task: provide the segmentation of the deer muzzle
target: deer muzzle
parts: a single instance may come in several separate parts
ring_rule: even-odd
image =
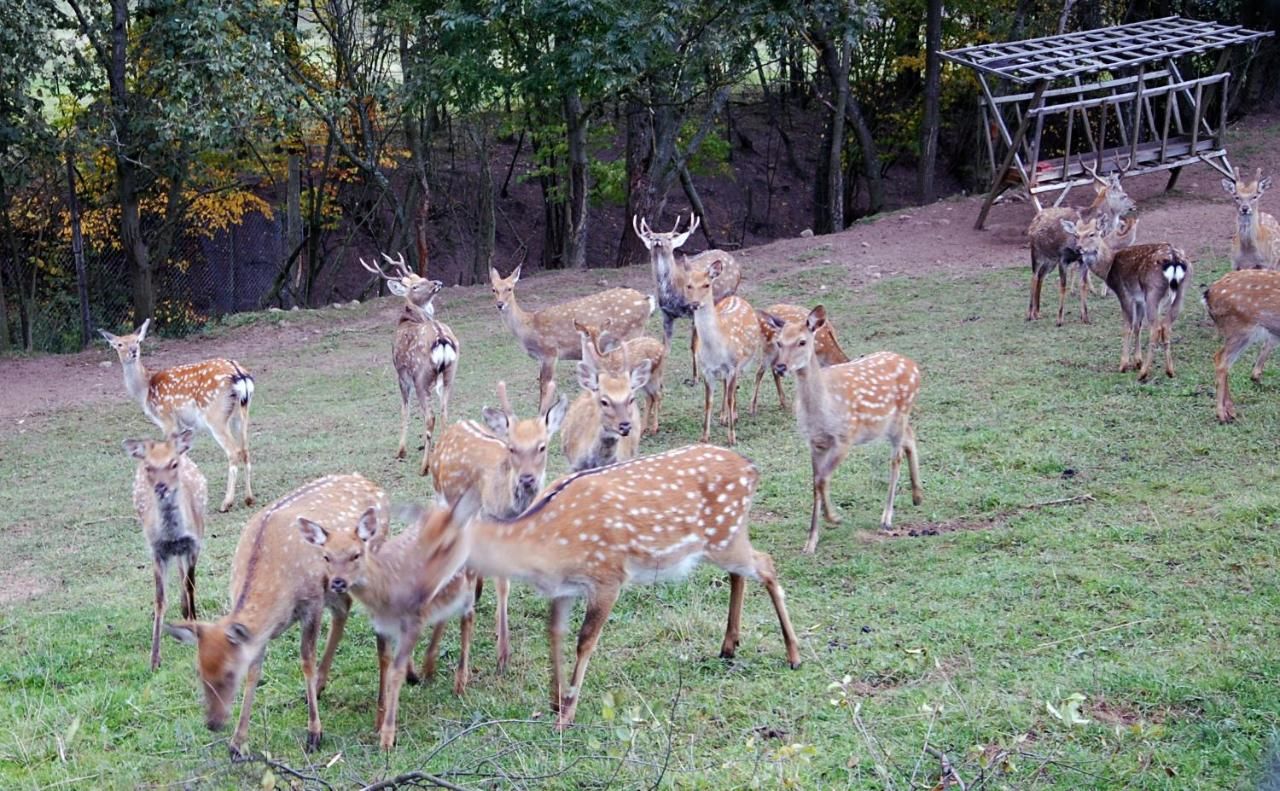
[[[773,366],[773,372],[778,376],[784,376],[787,371],[787,366],[782,363],[775,363]]]
[[[330,580],[330,590],[337,594],[344,594],[348,588],[348,582],[343,578],[338,577]]]

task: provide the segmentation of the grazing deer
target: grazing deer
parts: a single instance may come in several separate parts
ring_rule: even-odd
[[[160,667],[160,641],[166,602],[165,586],[170,564],[176,559],[182,587],[181,610],[183,618],[196,619],[196,567],[203,537],[207,500],[207,480],[187,454],[192,442],[192,431],[188,429],[164,441],[129,439],[122,444],[127,455],[138,460],[132,493],[134,506],[151,552],[154,565],[155,597],[151,650],[151,668],[153,672]]]
[[[783,377],[773,370],[778,355],[777,335],[782,325],[774,325],[774,318],[785,322],[792,321],[803,322],[808,313],[808,309],[791,304],[779,303],[770,306],[762,312],[757,313],[764,346],[763,360],[757,369],[750,411],[752,417],[756,414],[762,381],[766,371],[772,372],[781,410],[787,410],[787,403],[782,384]],[[848,362],[849,358],[839,345],[833,326],[828,320],[820,327],[815,337],[814,350],[818,363],[824,367]]]
[[[882,530],[891,530],[896,490],[904,453],[908,461],[914,505],[920,505],[923,495],[919,474],[915,433],[909,419],[922,381],[916,363],[893,352],[880,352],[824,369],[814,365],[816,337],[827,320],[824,306],[816,306],[803,321],[771,319],[777,334],[778,353],[773,372],[782,375],[792,371],[796,376],[796,415],[799,431],[810,447],[813,476],[813,498],[809,534],[803,553],[814,554],[819,536],[819,505],[827,522],[837,524],[840,520],[831,503],[828,488],[830,477],[852,448],[884,437],[892,447],[887,501],[879,522]]]
[[[362,257],[359,261],[365,269],[382,277],[393,294],[403,297],[405,301],[393,342],[393,362],[397,375],[401,400],[401,430],[397,458],[405,458],[409,418],[409,396],[415,391],[424,417],[423,455],[420,467],[421,476],[428,473],[435,416],[431,403],[431,393],[434,388],[440,399],[442,422],[448,422],[448,407],[459,356],[459,343],[451,328],[435,319],[432,301],[443,285],[440,281],[424,279],[407,269],[402,253],[396,261],[383,254],[384,259],[396,268],[394,275],[384,272],[379,265],[366,263]]]
[[[589,660],[623,585],[684,578],[703,558],[730,573],[729,620],[720,654],[731,659],[738,645],[745,576],[760,581],[769,592],[783,633],[788,662],[793,669],[800,664],[799,650],[771,557],[752,548],[746,524],[759,473],[749,461],[732,451],[707,445],[694,445],[567,476],[549,486],[525,512],[509,520],[478,516],[467,525],[451,518],[441,540],[463,546],[468,567],[480,575],[523,580],[551,601],[548,624],[552,671],[551,704],[561,730],[573,722]],[[586,599],[586,613],[578,637],[576,663],[567,689],[563,680],[561,649],[573,600]]]
[[[1280,271],[1251,269],[1229,272],[1206,289],[1203,296],[1208,312],[1223,339],[1223,347],[1214,355],[1216,386],[1216,409],[1219,422],[1232,422],[1236,416],[1235,405],[1230,393],[1228,377],[1229,369],[1250,344],[1261,341],[1264,345],[1252,372],[1253,381],[1260,381],[1264,362],[1280,340]]]
[[[557,359],[576,360],[581,359],[581,342],[574,324],[575,320],[591,325],[599,325],[609,321],[611,329],[621,341],[640,334],[648,317],[655,309],[654,299],[633,289],[615,288],[541,309],[532,313],[524,311],[516,300],[515,287],[520,278],[521,267],[517,266],[508,278],[501,277],[496,269],[490,268],[491,287],[496,306],[505,324],[530,356],[539,362],[540,411],[546,411],[551,402],[550,384],[554,378]]]
[[[648,359],[650,366],[650,376],[642,389],[646,398],[645,425],[644,435],[657,435],[659,422],[658,414],[661,406],[663,381],[667,352],[664,342],[648,336],[640,336],[619,342],[605,329],[574,322],[582,340],[584,361],[589,353],[608,366],[619,370],[624,366],[623,357],[635,364]]]
[[[1083,265],[1103,279],[1119,300],[1125,325],[1120,372],[1130,371],[1130,341],[1134,339],[1139,381],[1148,380],[1156,343],[1164,344],[1165,373],[1171,378],[1175,375],[1171,351],[1171,328],[1180,311],[1184,292],[1183,284],[1191,275],[1191,266],[1183,252],[1165,243],[1135,245],[1121,250],[1112,249],[1105,232],[1094,219],[1078,223],[1062,220],[1062,226],[1074,239]],[[1141,332],[1144,326],[1148,328],[1149,343],[1146,355],[1142,357]]]
[[[676,263],[674,251],[682,246],[700,225],[700,217],[693,214],[689,229],[680,233],[680,216],[670,232],[662,233],[651,230],[646,220],[633,215],[633,230],[651,254],[651,264],[659,305],[663,314],[664,345],[669,354],[676,319],[692,317],[693,311],[675,280]],[[716,302],[736,293],[741,281],[741,270],[733,256],[723,250],[708,250],[689,259],[695,266],[706,267],[713,260],[720,260],[723,272],[714,285],[714,298]],[[697,342],[697,329],[695,325],[691,337],[690,353],[693,360],[693,380],[698,379]]]
[[[713,281],[723,273],[721,262],[713,261],[705,270],[691,266],[685,258],[676,269],[676,281],[693,313],[699,338],[696,353],[704,385],[704,418],[701,442],[709,440],[713,389],[716,381],[723,381],[723,399],[722,421],[727,424],[727,445],[736,444],[737,397],[738,378],[760,357],[763,341],[756,313],[747,301],[733,294],[718,302],[713,301]]]
[[[1272,214],[1260,210],[1259,203],[1263,194],[1271,185],[1271,177],[1262,178],[1262,168],[1257,168],[1253,182],[1243,182],[1238,178],[1224,178],[1221,183],[1224,189],[1235,201],[1238,211],[1238,223],[1233,237],[1231,258],[1234,270],[1255,268],[1274,269],[1280,264],[1280,224]]]
[[[583,360],[577,366],[578,380],[584,391],[571,404],[565,418],[561,442],[570,470],[577,471],[603,466],[634,457],[638,449],[643,424],[636,396],[648,383],[651,371],[651,360],[642,359],[632,363],[624,347],[603,358],[588,335],[584,340]]]
[[[450,426],[441,437],[432,459],[432,479],[437,506],[446,508],[461,501],[468,490],[479,490],[481,513],[492,518],[510,518],[525,510],[544,484],[549,442],[564,420],[569,404],[564,395],[537,418],[518,420],[508,400],[504,381],[498,383],[499,409],[486,407],[483,412],[486,428],[473,421],[463,421]],[[497,658],[499,671],[505,671],[509,658],[508,598],[509,582],[500,577],[497,581]],[[432,648],[435,642],[433,634],[433,645],[429,646],[423,665],[428,668],[434,665]]]
[[[389,540],[382,536],[382,517],[377,507],[366,508],[351,531],[342,525],[326,528],[322,523],[299,517],[297,523],[303,539],[321,549],[331,593],[350,594],[367,608],[376,633],[379,658],[379,688],[375,721],[383,751],[394,748],[400,691],[411,670],[413,649],[427,625],[439,626],[456,617],[461,617],[461,649],[454,689],[459,696],[465,690],[474,612],[473,591],[477,578],[461,568],[465,557],[442,532],[450,519],[465,523],[479,504],[474,494],[453,507],[459,513],[435,512]]]
[[[235,361],[221,358],[175,366],[157,371],[150,371],[140,362],[141,347],[151,321],[147,318],[134,334],[117,336],[103,330],[98,330],[117,353],[122,365],[126,390],[130,397],[138,401],[147,417],[168,437],[188,428],[202,428],[208,431],[227,455],[229,468],[225,495],[219,510],[225,513],[233,504],[238,465],[244,465],[245,505],[252,505],[251,466],[248,441],[249,409],[254,391],[254,378]]]
[[[1062,221],[1078,222],[1091,219],[1098,221],[1099,227],[1112,228],[1126,215],[1136,209],[1136,204],[1124,191],[1121,185],[1122,170],[1105,179],[1090,171],[1095,181],[1095,197],[1091,204],[1083,210],[1067,207],[1050,207],[1042,210],[1034,217],[1027,231],[1030,238],[1031,264],[1033,276],[1027,321],[1040,318],[1040,299],[1043,280],[1056,265],[1060,282],[1060,298],[1057,325],[1062,326],[1064,318],[1068,268],[1076,255],[1070,235],[1063,231]],[[1089,323],[1087,307],[1088,268],[1081,268],[1080,313],[1082,323]],[[1136,224],[1128,226],[1128,231],[1117,235],[1115,247],[1119,249],[1124,238],[1132,244]]]
[[[384,491],[360,475],[351,474],[325,477],[305,484],[253,516],[241,534],[233,561],[230,591],[231,611],[214,622],[188,621],[164,627],[177,640],[197,646],[197,668],[204,692],[206,721],[209,730],[220,730],[226,723],[230,708],[243,679],[244,692],[239,721],[228,747],[233,757],[242,757],[256,689],[268,643],[298,621],[301,629],[301,658],[308,709],[308,751],[318,748],[323,735],[316,702],[326,683],[334,653],[343,633],[352,601],[347,593],[331,587],[325,562],[319,553],[309,552],[299,528],[301,518],[326,524],[328,530],[354,529],[358,517],[372,507],[377,514],[380,533],[385,536],[390,504]],[[327,645],[317,671],[316,646],[324,608],[331,610],[332,620]]]

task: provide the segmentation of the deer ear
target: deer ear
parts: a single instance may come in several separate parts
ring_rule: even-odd
[[[1077,226],[1075,222],[1065,219],[1061,219],[1061,226],[1066,233],[1073,236],[1077,234]]]
[[[630,370],[630,386],[633,391],[643,388],[649,381],[651,377],[652,362],[648,359],[644,359]]]
[[[1257,186],[1259,193],[1263,192],[1270,188],[1272,184],[1272,176],[1267,176],[1259,181]]]
[[[202,626],[195,622],[186,621],[170,624],[167,623],[163,625],[164,632],[176,640],[184,644],[194,646],[198,644],[199,635]]]
[[[151,319],[147,318],[142,324],[137,331],[138,341],[140,342],[144,340],[147,334],[147,333]]]
[[[689,230],[674,237],[671,242],[673,250],[682,246],[688,239],[693,230]]]
[[[577,376],[579,385],[587,390],[595,392],[598,388],[598,374],[595,368],[589,362],[583,361],[577,364]]]
[[[103,329],[98,330],[102,336],[108,343],[113,344],[118,341],[118,337],[115,335]]]
[[[776,315],[763,311],[758,311],[759,315],[772,331],[781,331],[785,325],[785,321]]]
[[[388,290],[394,295],[403,297],[407,295],[408,289],[400,279],[386,281]]]
[[[133,439],[125,439],[122,443],[126,455],[141,460],[145,458],[149,440]]]
[[[563,421],[568,408],[569,403],[567,397],[562,394],[557,400],[548,410],[544,417],[544,421],[547,429],[548,438],[558,431]]]
[[[243,624],[238,622],[234,622],[227,626],[225,634],[228,641],[231,645],[241,646],[250,641],[252,635],[248,628]]]
[[[499,437],[505,439],[508,434],[510,426],[510,420],[507,414],[503,410],[491,407],[485,407],[483,410],[483,418],[485,423],[492,432]]]
[[[1227,194],[1232,196],[1236,195],[1236,183],[1234,179],[1228,178],[1223,178],[1220,183]]]
[[[818,305],[809,313],[806,319],[806,327],[811,332],[815,332],[823,326],[826,322],[826,315],[824,306]]]
[[[522,269],[522,265],[518,265],[512,272],[509,278],[513,283],[517,283],[520,279]]]
[[[301,534],[306,541],[316,546],[323,546],[328,541],[328,534],[324,527],[317,523],[303,517],[297,517],[297,525]]]
[[[369,507],[361,516],[356,526],[356,535],[363,542],[367,543],[378,533],[379,525],[378,514],[375,508]]]
[[[708,274],[711,279],[717,278],[723,274],[724,268],[723,260],[717,258],[710,263],[707,268]]]
[[[496,286],[501,280],[501,276],[495,268],[491,266],[489,270],[490,280],[492,285]]]
[[[184,454],[188,452],[192,446],[193,440],[193,429],[186,429],[174,435],[172,439],[175,449],[178,454]]]

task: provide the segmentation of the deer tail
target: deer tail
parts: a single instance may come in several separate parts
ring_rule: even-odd
[[[251,401],[255,387],[253,377],[233,361],[232,365],[235,371],[230,380],[232,391],[236,400],[242,408],[247,408]]]

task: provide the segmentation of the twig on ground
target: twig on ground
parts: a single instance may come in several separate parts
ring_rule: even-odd
[[[951,785],[953,781],[960,791],[966,791],[966,785],[945,753],[933,747],[926,745],[924,750],[939,760],[941,765],[941,774],[940,781],[942,789],[946,789]]]
[[[331,791],[333,787],[331,784],[319,777],[305,774],[280,761],[272,759],[264,755],[250,755],[237,760],[237,763],[261,763],[279,772],[293,777],[306,783],[310,783]]]
[[[376,783],[364,786],[360,791],[382,791],[386,789],[394,789],[408,785],[420,786],[423,782],[436,787],[448,789],[452,791],[470,791],[464,787],[454,784],[440,777],[426,772],[413,771]]]
[[[1058,645],[1080,638],[1116,630],[1140,624],[1153,620],[1152,618],[1144,618],[1075,634],[1065,638],[1037,645],[1029,651],[1034,652]]]
[[[1097,500],[1089,492],[1084,494],[1071,497],[1033,503],[1020,506],[1015,510],[1028,510],[1082,502],[1094,502]]]

